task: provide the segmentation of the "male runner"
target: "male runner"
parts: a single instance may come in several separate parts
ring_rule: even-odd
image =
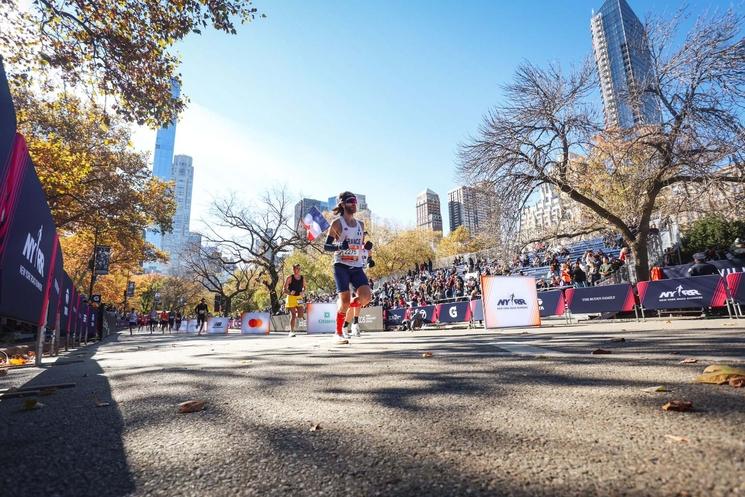
[[[301,299],[305,292],[305,286],[304,277],[300,274],[301,268],[299,264],[293,265],[293,274],[286,278],[283,292],[287,295],[285,308],[290,311],[291,315],[289,337],[296,337],[295,331],[298,316],[301,320],[303,318],[304,304]]]
[[[333,212],[338,218],[334,220],[329,229],[324,249],[329,252],[333,252],[334,274],[338,296],[338,310],[336,324],[336,335],[337,343],[343,344],[348,343],[349,336],[346,332],[344,324],[349,322],[354,311],[350,313],[348,311],[368,304],[371,298],[371,291],[367,277],[363,269],[365,262],[364,256],[373,246],[371,241],[364,242],[364,230],[363,223],[355,219],[354,215],[357,211],[357,199],[353,193],[346,191],[338,195],[338,203]],[[356,295],[351,300],[350,285],[354,288]],[[367,262],[370,267],[374,267],[374,263],[369,256]]]
[[[204,298],[202,298],[199,303],[195,308],[195,312],[197,319],[198,335],[201,335],[201,333],[205,324],[208,312],[208,307],[206,303]]]

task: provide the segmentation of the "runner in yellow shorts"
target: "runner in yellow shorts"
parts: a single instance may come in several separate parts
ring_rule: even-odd
[[[292,337],[296,336],[295,330],[298,316],[301,320],[304,316],[304,302],[301,301],[305,291],[304,277],[300,274],[301,268],[299,264],[293,265],[293,274],[287,277],[284,287],[284,293],[287,295],[285,308],[290,311],[291,315],[289,336]]]

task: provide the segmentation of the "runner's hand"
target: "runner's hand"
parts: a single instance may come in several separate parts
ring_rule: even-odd
[[[369,268],[373,268],[375,265],[374,259],[370,258],[368,260],[368,266]]]
[[[349,248],[349,244],[348,240],[345,239],[340,245],[339,243],[339,249],[342,250],[348,250]]]
[[[365,245],[364,243],[364,248],[367,250],[371,250],[373,247],[373,243],[370,241],[366,241]]]

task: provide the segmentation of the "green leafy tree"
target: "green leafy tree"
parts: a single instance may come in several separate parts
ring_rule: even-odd
[[[718,250],[727,250],[733,243],[736,239],[745,240],[745,221],[741,220],[729,220],[722,216],[708,216],[694,222],[684,233],[682,240],[681,255],[685,260],[692,258],[693,254],[711,249]]]

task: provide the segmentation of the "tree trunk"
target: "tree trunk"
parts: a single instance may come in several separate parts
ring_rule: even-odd
[[[273,267],[270,271],[270,285],[268,289],[269,291],[272,313],[275,314],[279,312],[281,306],[279,298],[276,291],[277,284],[279,280],[279,275]]]
[[[224,302],[225,302],[223,311],[223,315],[227,317],[229,317],[231,313],[232,301],[232,297],[224,296]]]
[[[647,238],[647,230],[642,231],[640,230],[634,242],[630,246],[634,258],[635,266],[634,264],[637,281],[648,281],[649,279],[648,245]]]

